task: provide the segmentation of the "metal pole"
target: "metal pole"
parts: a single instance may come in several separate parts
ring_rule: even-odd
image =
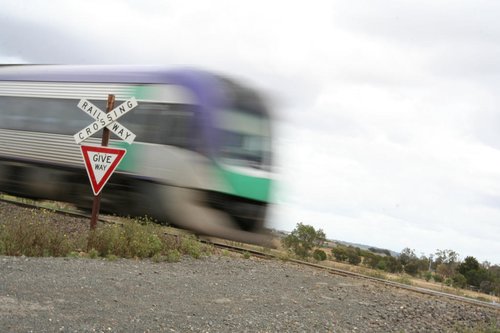
[[[100,207],[101,192],[96,196],[94,196],[92,210],[92,215],[90,225],[90,229],[93,230],[96,228]],[[103,130],[103,134],[101,144],[101,146],[107,146],[109,142],[110,136],[110,131],[106,126]],[[114,107],[115,99],[115,95],[109,94],[107,101],[106,113],[109,113]]]

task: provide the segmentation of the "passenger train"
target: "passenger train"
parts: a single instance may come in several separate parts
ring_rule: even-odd
[[[134,216],[148,216],[201,234],[266,245],[270,238],[264,232],[266,213],[270,201],[272,181],[271,114],[260,93],[235,80],[205,71],[142,66],[56,66],[23,65],[19,66],[0,66],[0,191],[21,196],[71,202],[83,209],[91,206],[93,196],[79,147],[72,137],[95,120],[76,106],[81,99],[86,99],[105,111],[108,94],[115,94],[117,104],[134,96],[139,106],[118,121],[136,135],[135,141],[130,145],[112,134],[109,146],[127,149],[127,153],[103,190],[101,211]],[[81,144],[100,145],[101,131]]]

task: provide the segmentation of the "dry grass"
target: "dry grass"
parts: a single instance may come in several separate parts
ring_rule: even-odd
[[[1,211],[0,228],[0,254],[15,256],[74,256],[101,257],[110,259],[119,258],[152,258],[156,261],[179,261],[182,255],[186,255],[197,258],[213,253],[213,248],[197,241],[193,236],[183,235],[169,235],[166,231],[166,227],[143,220],[121,219],[120,223],[112,224],[99,224],[95,231],[89,231],[89,221],[85,219],[66,216],[58,214],[46,209],[33,209],[20,207],[3,203],[0,207]]]

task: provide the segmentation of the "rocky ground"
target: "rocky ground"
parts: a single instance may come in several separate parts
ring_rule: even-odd
[[[48,258],[0,257],[0,332],[281,332],[479,332],[500,332],[500,311],[462,303],[457,301],[419,294],[353,278],[333,275],[326,272],[277,260],[247,259],[221,255],[199,259],[185,258],[179,263],[156,263],[146,260],[119,260],[115,261],[75,258]],[[0,204],[0,217],[23,213],[19,208]]]

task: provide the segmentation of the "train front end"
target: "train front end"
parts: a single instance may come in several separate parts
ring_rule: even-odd
[[[194,150],[204,156],[204,172],[197,172],[198,176],[209,175],[202,180],[198,190],[192,190],[182,195],[188,205],[182,209],[177,205],[171,206],[177,217],[182,216],[186,219],[179,224],[186,224],[189,229],[198,230],[202,233],[238,241],[271,246],[272,242],[265,228],[266,215],[271,198],[272,179],[271,118],[270,113],[262,97],[254,90],[229,79],[216,76],[202,81],[206,94],[198,96],[199,105],[194,135],[196,144]],[[177,204],[182,204],[180,199]]]

